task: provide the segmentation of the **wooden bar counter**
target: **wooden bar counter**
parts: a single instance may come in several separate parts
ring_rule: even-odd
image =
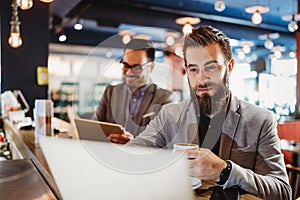
[[[4,118],[4,128],[7,138],[11,145],[12,157],[13,158],[12,162],[18,160],[22,159],[29,160],[35,167],[53,194],[48,199],[62,199],[59,191],[52,176],[51,171],[49,167],[41,149],[39,145],[35,143],[34,133],[34,129],[28,130],[19,130],[15,124],[8,120]],[[54,127],[57,128],[67,130],[71,130],[72,128],[70,124],[60,119],[54,118],[53,121]],[[68,132],[66,133],[60,133],[55,136],[63,137],[72,137]]]

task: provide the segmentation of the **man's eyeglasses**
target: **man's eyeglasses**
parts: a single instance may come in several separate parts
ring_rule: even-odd
[[[124,72],[126,72],[130,69],[131,69],[133,73],[140,73],[146,68],[144,67],[150,66],[151,62],[151,61],[141,65],[138,64],[134,65],[130,65],[127,63],[123,61],[120,61],[121,67]]]
[[[186,69],[187,69],[187,73],[193,75],[195,75],[199,73],[202,68],[205,72],[209,73],[213,73],[217,71],[220,67],[220,65],[216,63],[208,65],[207,65],[200,67],[196,65],[188,65]]]

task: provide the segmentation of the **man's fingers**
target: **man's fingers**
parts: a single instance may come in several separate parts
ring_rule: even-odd
[[[203,158],[210,154],[212,152],[208,149],[204,148],[200,148],[196,150],[187,150],[187,154],[189,159],[196,158]]]
[[[109,135],[108,138],[111,142],[123,144],[125,144],[131,139],[130,136],[123,134],[117,134],[113,133]]]
[[[194,159],[198,157],[200,153],[199,154],[199,150],[187,150],[187,155],[188,159]]]

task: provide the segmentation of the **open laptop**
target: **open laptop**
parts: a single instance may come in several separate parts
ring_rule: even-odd
[[[195,199],[188,174],[188,167],[187,160],[184,156],[180,156],[164,149],[158,149],[135,147],[128,147],[111,143],[82,140],[71,140],[63,138],[45,137],[40,139],[40,145],[62,196],[64,200],[99,199],[146,200],[159,200],[166,199],[179,200],[186,199],[184,200]]]
[[[122,134],[123,133],[122,126],[117,124],[110,123],[97,121],[88,119],[78,118],[74,118],[74,122],[77,130],[78,136],[79,139],[84,140],[90,140],[97,141],[108,142],[107,136],[111,133],[118,133]]]

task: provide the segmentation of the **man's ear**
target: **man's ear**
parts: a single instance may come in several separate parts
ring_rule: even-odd
[[[150,67],[150,72],[152,72],[154,67],[154,61],[152,61]]]
[[[231,59],[228,64],[228,70],[230,73],[233,69],[235,62],[234,58],[231,58]]]

